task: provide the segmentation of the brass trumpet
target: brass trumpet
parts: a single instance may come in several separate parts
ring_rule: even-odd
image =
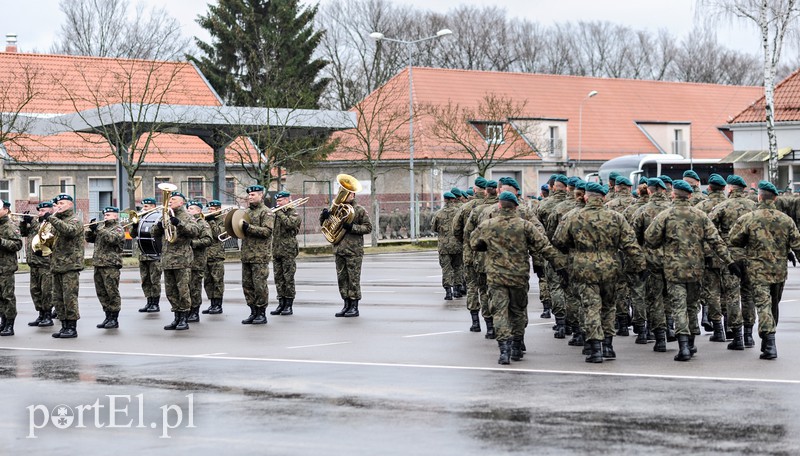
[[[273,214],[286,209],[299,207],[305,204],[309,201],[309,197],[305,197],[297,200],[293,200],[283,206],[279,206],[271,209]]]

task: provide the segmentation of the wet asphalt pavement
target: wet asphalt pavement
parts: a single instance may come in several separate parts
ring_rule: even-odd
[[[103,319],[88,270],[81,273],[81,316],[76,340],[51,339],[52,328],[28,328],[25,323],[34,318],[26,274],[17,274],[18,317],[15,336],[0,339],[0,398],[5,412],[0,416],[0,454],[72,452],[131,454],[281,454],[457,455],[472,454],[800,454],[800,269],[790,268],[777,338],[778,360],[759,361],[757,348],[735,353],[703,336],[698,338],[699,353],[687,364],[672,361],[678,345],[670,342],[667,353],[654,353],[650,345],[634,345],[635,336],[614,338],[618,359],[598,365],[584,363],[580,350],[552,337],[552,320],[541,320],[537,286],[532,283],[526,358],[507,367],[497,365],[497,344],[469,331],[469,318],[463,299],[445,302],[436,253],[370,255],[364,262],[361,318],[333,318],[340,306],[332,257],[304,260],[298,264],[295,316],[270,316],[267,326],[243,326],[238,322],[248,314],[241,289],[239,264],[228,264],[223,315],[201,317],[201,322],[182,332],[162,330],[171,319],[165,297],[160,314],[143,315],[135,311],[144,304],[136,269],[123,270],[122,307],[119,330],[99,330],[93,326]]]

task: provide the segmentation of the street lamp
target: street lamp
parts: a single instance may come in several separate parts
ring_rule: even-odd
[[[582,149],[582,110],[584,102],[597,95],[598,95],[598,91],[592,90],[587,95],[581,102],[579,108],[579,140],[578,165],[581,161]]]
[[[409,110],[410,114],[409,123],[409,142],[410,156],[409,160],[410,182],[410,235],[412,242],[416,242],[417,238],[416,227],[416,212],[415,207],[416,203],[414,177],[414,148],[413,125],[414,110],[413,109],[413,88],[412,69],[413,45],[426,41],[452,34],[452,30],[447,29],[438,30],[435,35],[409,41],[385,37],[383,33],[377,32],[372,32],[369,36],[377,41],[387,41],[407,45],[408,53],[408,69],[409,91]]]

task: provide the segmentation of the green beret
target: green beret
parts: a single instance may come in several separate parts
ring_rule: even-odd
[[[666,175],[662,175],[657,178],[661,179],[665,184],[673,184],[673,180],[668,176]]]
[[[444,199],[454,199],[457,197],[451,192],[445,192],[443,195]]]
[[[504,185],[513,186],[515,189],[520,190],[520,187],[518,183],[515,178],[509,177],[502,177],[499,181],[500,184]]]
[[[780,194],[779,193],[776,187],[770,182],[765,180],[761,180],[758,184],[758,189],[760,190],[764,190],[769,191],[775,194],[776,195]]]
[[[74,201],[73,197],[68,194],[62,193],[53,198],[53,201],[56,202],[63,200]]]
[[[616,181],[617,178],[621,176],[620,175],[617,171],[611,171],[609,174],[609,180]]]
[[[700,181],[700,177],[699,176],[695,171],[690,169],[685,171],[684,170],[683,177],[687,177]]]
[[[542,191],[550,192],[549,191],[549,186],[546,184],[545,184],[540,187],[541,192]]]
[[[603,183],[602,187],[605,192],[606,195],[609,191],[610,190],[608,185],[604,184]]]
[[[629,178],[622,176],[618,176],[614,183],[617,185],[622,185],[631,186],[632,188],[632,183]]]
[[[262,192],[266,189],[263,186],[259,185],[253,185],[246,188],[246,193],[257,192]]]
[[[573,176],[568,178],[568,183],[566,184],[570,187],[576,187],[576,184],[581,180],[580,178],[576,176]]]
[[[747,185],[745,181],[741,176],[737,175],[729,175],[727,178],[727,182],[728,184],[742,187],[747,187]]]
[[[11,205],[10,201],[7,201],[0,199],[1,202],[2,200],[2,206],[5,208],[10,208],[11,206]]]
[[[203,207],[203,203],[197,200],[193,200],[188,203],[188,206],[194,206],[198,207],[202,209]]]
[[[514,203],[515,205],[519,205],[519,203],[517,197],[511,192],[505,191],[500,194],[499,199],[501,201],[510,201]]]
[[[119,208],[111,206],[106,206],[108,207],[104,207],[102,211],[103,214],[108,213],[119,213]]]
[[[208,206],[211,207],[221,207],[222,205],[220,201],[215,199],[208,202]]]
[[[689,183],[683,180],[674,180],[673,183],[673,189],[680,190],[690,193],[693,193],[693,189]]]
[[[454,187],[448,192],[454,195],[454,198],[464,196],[464,193],[459,189],[455,187]]]
[[[607,190],[604,186],[594,182],[590,182],[586,184],[586,192],[602,194],[602,195],[606,195],[608,191]]]
[[[648,180],[646,177],[642,176],[642,178],[641,176],[638,182],[638,185],[646,185],[648,184]]]
[[[495,190],[498,186],[498,182],[494,180],[487,180],[485,186],[487,188],[495,188]]]
[[[153,205],[157,204],[157,202],[155,198],[145,198],[142,200],[142,204],[153,204]]]
[[[475,179],[474,184],[474,185],[480,188],[486,188],[486,185],[487,181],[483,176],[479,176]]]
[[[566,185],[568,185],[568,179],[565,175],[561,174],[558,174],[555,180],[556,182],[560,182]]]
[[[37,209],[47,208],[51,208],[54,206],[53,205],[52,201],[43,201],[39,203],[38,202]]]
[[[709,184],[713,184],[719,186],[723,186],[723,188],[726,184],[726,181],[718,174],[715,173],[710,175],[708,182]]]
[[[587,183],[586,181],[580,180],[580,181],[576,183],[575,188],[578,190],[583,190],[585,191]]]
[[[548,182],[553,181],[555,181],[559,175],[559,174],[555,173],[557,174],[553,174],[549,177]]]
[[[648,187],[661,187],[661,188],[666,190],[667,188],[665,184],[662,179],[658,178],[649,178],[648,180],[647,178],[647,183]]]
[[[171,192],[171,197],[176,196],[178,196],[185,200],[186,200],[186,198],[184,194],[179,191],[176,190],[176,191]]]
[[[289,197],[291,196],[290,192],[286,191],[287,190],[283,190],[275,194],[275,199]]]
[[[471,188],[469,188],[466,193],[467,196],[474,196],[474,190]]]

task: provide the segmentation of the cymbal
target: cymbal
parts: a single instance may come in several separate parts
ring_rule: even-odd
[[[243,222],[246,221],[250,224],[250,218],[246,211],[242,209],[237,209],[239,210],[232,211],[231,222],[231,227],[233,232],[237,238],[241,239],[245,237],[245,233],[243,229]]]

